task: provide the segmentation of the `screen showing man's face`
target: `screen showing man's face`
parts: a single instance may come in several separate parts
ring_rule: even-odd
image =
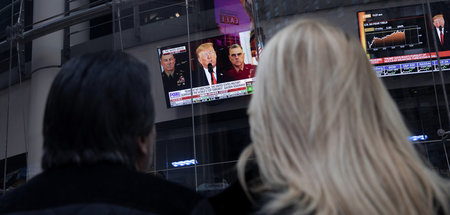
[[[433,24],[436,28],[443,27],[444,27],[445,23],[445,22],[444,18],[442,14],[439,14],[433,17]]]
[[[232,48],[234,49],[230,49],[229,58],[230,62],[232,63],[233,67],[237,68],[242,69],[241,67],[243,67],[244,63],[244,54],[241,48]]]
[[[215,52],[213,48],[211,47],[199,52],[199,54],[198,59],[200,63],[203,67],[204,68],[208,68],[208,64],[211,63],[214,68],[216,65],[216,59],[217,57]]]
[[[170,73],[172,73],[175,69],[175,61],[176,63],[174,56],[171,54],[167,55],[162,55],[161,58],[161,64],[165,72]]]

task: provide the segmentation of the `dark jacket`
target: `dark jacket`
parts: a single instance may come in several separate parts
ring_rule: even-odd
[[[257,209],[249,199],[245,193],[240,183],[237,181],[232,184],[222,192],[219,194],[209,198],[207,202],[202,202],[202,204],[211,204],[216,215],[239,214],[252,214],[258,211]]]
[[[444,28],[444,42],[442,45],[435,27],[433,25],[432,30],[435,32],[431,34],[434,34],[434,37],[436,41],[438,48],[439,51],[446,51],[450,49],[450,32],[449,25],[445,25]],[[433,43],[431,44],[430,44],[430,45],[435,52]]]
[[[240,182],[236,181],[223,191],[215,196],[209,197],[207,202],[202,200],[202,204],[206,206],[212,206],[213,209],[216,215],[237,214],[255,214],[259,212],[263,204],[263,200],[254,193],[250,193],[252,200],[249,198]],[[257,165],[253,161],[249,161],[246,168],[245,172],[245,176],[246,182],[248,187],[259,186],[263,182],[261,182]]]
[[[186,72],[182,70],[176,70],[172,76],[169,76],[164,72],[161,73],[163,83],[164,91],[166,102],[167,107],[170,107],[170,103],[169,92],[180,90],[187,89],[191,87],[190,83],[190,79],[189,72]]]
[[[0,199],[0,214],[115,214],[190,214],[202,197],[196,193],[184,187],[159,178],[149,174],[144,174],[128,169],[124,166],[118,165],[103,164],[94,166],[79,167],[75,166],[51,169],[47,170]]]
[[[193,80],[193,87],[195,87],[208,86],[209,84],[208,80],[205,74],[203,67],[199,67],[199,68],[193,75],[192,82]],[[222,72],[223,70],[217,67],[216,69],[216,73],[217,77],[216,76],[217,82],[218,83],[222,83],[230,81],[230,79],[227,75]]]

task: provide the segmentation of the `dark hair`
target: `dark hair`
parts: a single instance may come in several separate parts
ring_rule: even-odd
[[[229,47],[229,52],[231,52],[231,49],[240,48],[242,51],[242,47],[238,44],[234,44]]]
[[[72,164],[80,165],[107,162],[124,164],[134,169],[136,161],[139,156],[137,138],[147,136],[151,131],[154,121],[154,110],[150,87],[150,79],[147,67],[135,58],[125,53],[116,51],[104,51],[96,53],[88,54],[72,59],[65,64],[53,82],[48,97],[45,111],[43,131],[44,139],[44,154],[42,160],[43,169]]]

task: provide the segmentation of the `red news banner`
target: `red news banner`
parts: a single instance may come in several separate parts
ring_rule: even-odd
[[[422,60],[424,59],[435,58],[437,57],[436,52],[431,52],[433,53],[426,53],[407,55],[391,57],[380,58],[370,59],[370,62],[375,65],[378,64],[391,63],[407,61]],[[449,57],[450,55],[450,51],[441,51],[443,52],[439,52],[439,54],[440,58],[445,57]]]
[[[255,78],[248,78],[250,79],[245,79],[212,85],[197,87],[192,89],[188,89],[177,91],[170,92],[169,95],[170,102],[172,107],[182,105],[191,104],[191,98],[194,103],[204,102],[205,101],[221,99],[239,96],[248,94],[247,89],[247,82],[253,82]]]

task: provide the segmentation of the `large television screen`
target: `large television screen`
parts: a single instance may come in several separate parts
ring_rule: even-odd
[[[450,32],[450,2],[436,2],[431,4],[431,12],[430,16],[423,11],[427,11],[424,5],[414,5],[399,7],[361,11],[357,14],[359,26],[359,34],[362,45],[375,69],[379,77],[393,76],[429,72],[438,70],[438,63],[436,59],[438,53],[441,60],[440,62],[442,70],[450,70],[450,35],[447,33]],[[436,44],[432,40],[435,36]]]
[[[211,2],[214,7],[215,23],[217,28],[213,31],[220,34],[219,36],[204,38],[200,40],[195,40],[187,42],[160,47],[157,48],[161,69],[161,75],[166,103],[168,108],[186,105],[207,102],[252,94],[253,90],[253,83],[259,54],[262,49],[262,44],[254,29],[251,12],[246,2],[238,0],[215,0]]]
[[[257,57],[252,55],[250,40],[250,31],[242,32],[238,36],[224,35],[210,38],[158,48],[158,55],[160,59],[161,73],[167,107],[174,107],[223,99],[240,96],[248,95],[253,92],[253,82],[256,71]]]

